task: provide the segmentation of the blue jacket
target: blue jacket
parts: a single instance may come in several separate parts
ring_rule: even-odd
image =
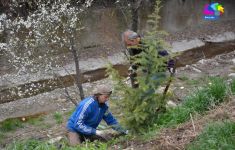
[[[80,102],[76,109],[73,113],[69,119],[67,124],[67,128],[68,130],[73,132],[77,132],[81,134],[88,135],[93,135],[96,133],[96,129],[103,118],[108,125],[113,125],[118,124],[117,120],[115,119],[111,113],[111,112],[108,111],[108,107],[106,103],[104,104],[99,104],[99,103],[95,98],[91,96],[86,98]]]

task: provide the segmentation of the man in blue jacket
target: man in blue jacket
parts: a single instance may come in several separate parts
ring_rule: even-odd
[[[86,139],[94,140],[97,139],[104,141],[107,139],[103,135],[102,131],[96,129],[101,121],[103,119],[110,126],[115,130],[122,134],[127,134],[127,130],[123,129],[119,124],[116,119],[111,113],[108,109],[107,101],[112,92],[110,89],[104,86],[99,86],[93,96],[88,97],[83,100],[77,105],[76,109],[71,116],[68,121],[67,125],[69,142],[71,146],[74,146],[81,143],[82,142]]]

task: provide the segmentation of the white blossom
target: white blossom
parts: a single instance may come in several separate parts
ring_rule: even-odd
[[[80,7],[71,6],[69,0],[63,4],[61,1],[56,1],[50,8],[43,4],[39,5],[37,10],[29,15],[26,19],[24,18],[18,17],[13,20],[7,18],[6,14],[0,14],[0,35],[5,29],[7,32],[7,43],[0,43],[0,49],[9,58],[8,61],[17,71],[16,75],[26,75],[31,72],[52,72],[53,67],[60,67],[56,62],[61,61],[59,57],[52,57],[53,54],[56,53],[58,48],[62,48],[69,47],[70,43],[70,38],[75,38],[72,31],[76,30],[78,31],[84,29],[81,25],[80,20],[78,14],[84,11],[87,7],[91,6],[92,0],[86,0],[85,7]],[[25,92],[30,92],[26,90],[23,92],[19,89],[17,95],[23,96]],[[38,89],[32,89],[37,85],[31,85],[32,88],[30,89],[32,93]],[[11,6],[17,6],[17,1],[13,0]],[[55,48],[51,48],[52,44]],[[62,57],[66,57],[63,53]],[[44,84],[37,86],[45,86]]]

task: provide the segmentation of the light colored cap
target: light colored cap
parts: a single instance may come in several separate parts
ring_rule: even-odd
[[[128,34],[128,39],[135,39],[139,37],[139,35],[135,32],[131,31],[129,35]]]
[[[112,92],[112,91],[109,87],[105,86],[102,85],[101,87],[101,85],[99,86],[95,89],[94,89],[93,93],[96,94],[106,95],[110,95]]]

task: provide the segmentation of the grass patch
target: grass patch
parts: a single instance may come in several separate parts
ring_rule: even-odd
[[[188,145],[187,149],[190,150],[198,150],[217,149],[223,149],[230,150],[235,149],[235,123],[233,122],[225,121],[227,122],[219,122],[211,124],[202,132],[202,134],[197,137],[192,143]]]
[[[235,96],[235,79],[233,79],[230,85],[231,90],[232,94],[234,94]]]
[[[177,108],[172,108],[168,109],[165,113],[159,115],[159,116],[156,122],[155,126],[159,127],[159,126],[163,127],[167,127],[175,125],[182,123],[186,121],[190,118],[190,114],[200,113],[200,114],[208,110],[218,104],[224,101],[226,96],[227,90],[226,85],[223,79],[213,77],[215,78],[210,78],[210,85],[197,90],[195,93],[187,97],[182,104],[176,107]]]
[[[59,143],[55,144],[50,144],[47,142],[37,140],[33,139],[29,139],[27,140],[14,142],[5,149],[10,150],[55,150],[59,149],[68,150],[88,150],[86,149],[93,150],[107,150],[107,148],[108,148],[106,143],[102,143],[97,141],[91,142],[87,141],[83,143],[76,146],[77,147],[72,147],[68,146],[67,142],[63,141]]]
[[[57,148],[53,145],[51,145],[47,143],[32,139],[29,139],[29,140],[14,142],[9,146],[8,145],[7,150],[36,150],[34,149],[41,150],[56,150]]]
[[[17,128],[22,128],[23,127],[23,123],[18,119],[8,119],[0,123],[0,130],[3,132],[15,131]]]
[[[36,118],[29,118],[31,119],[27,120],[27,123],[32,125],[36,125],[40,126],[44,120],[44,118],[42,117],[38,117]]]
[[[0,144],[1,144],[5,137],[3,133],[0,132]]]
[[[53,116],[54,116],[54,120],[55,119],[57,124],[61,124],[63,121],[63,117],[61,113],[57,112],[55,112]]]
[[[214,98],[214,102],[217,103],[219,103],[223,101],[227,93],[227,89],[226,84],[224,80],[224,79],[216,77],[212,77],[214,78],[210,78],[211,83],[208,88],[208,91],[212,98]]]
[[[31,118],[25,122],[28,123],[26,124],[32,125],[36,127],[39,127],[41,129],[46,129],[51,128],[53,124],[46,122],[45,123],[45,118],[42,116],[35,118]]]

